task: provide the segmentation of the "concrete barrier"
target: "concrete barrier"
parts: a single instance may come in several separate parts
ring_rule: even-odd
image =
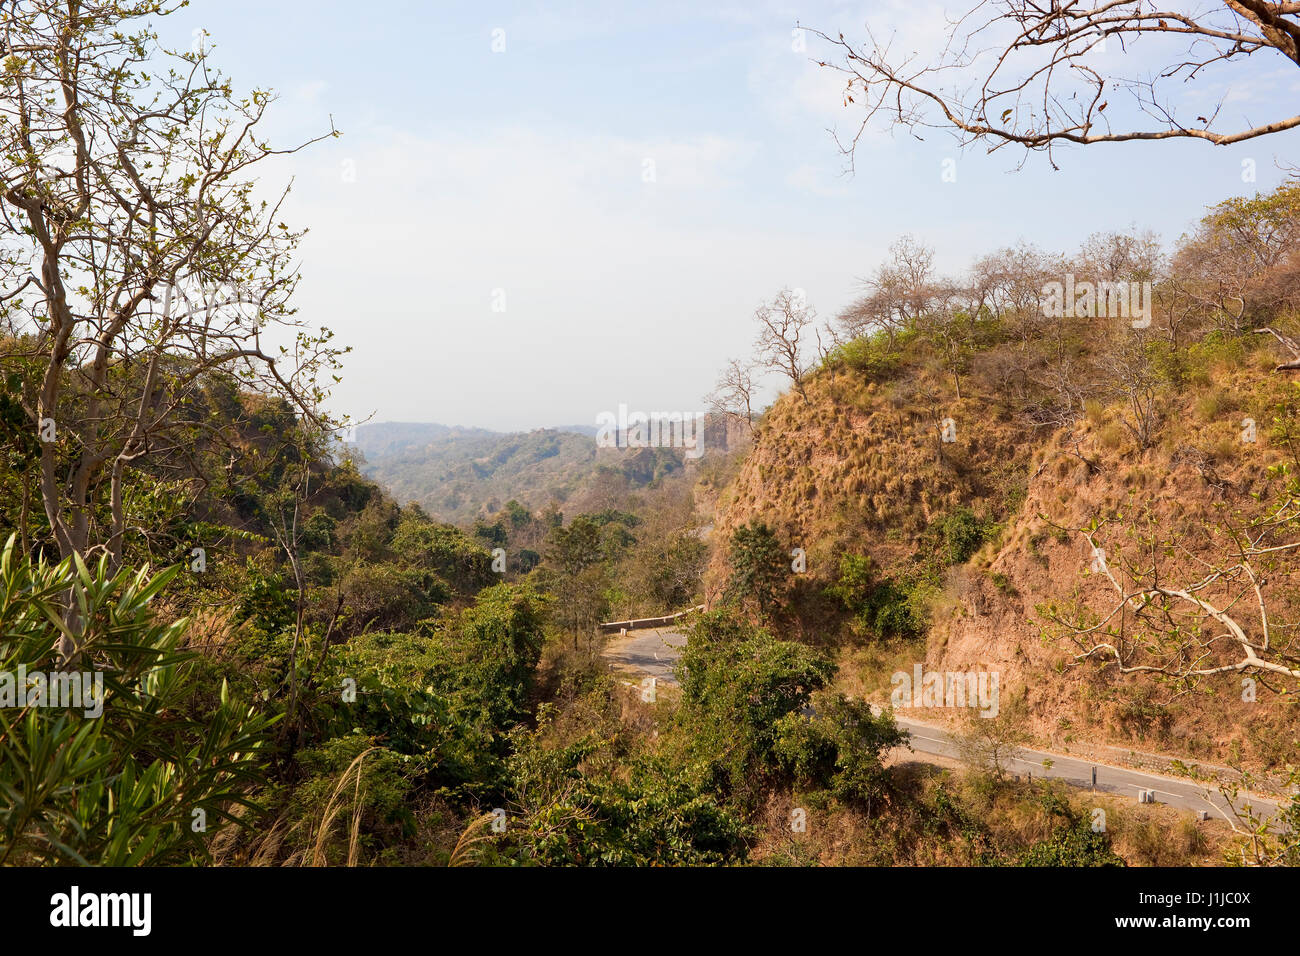
[[[620,633],[626,631],[669,626],[687,615],[704,609],[704,604],[669,615],[659,617],[600,623],[598,627],[602,633]]]

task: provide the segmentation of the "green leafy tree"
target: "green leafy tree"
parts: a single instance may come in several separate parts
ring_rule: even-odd
[[[469,596],[497,581],[492,569],[492,555],[484,546],[454,526],[434,522],[421,512],[407,509],[402,514],[392,538],[391,547],[399,562],[405,566],[430,570],[449,583],[462,595]]]
[[[78,0],[64,5],[22,0],[5,5],[0,107],[0,334],[23,342],[22,352],[37,366],[20,399],[32,434],[42,434],[38,493],[55,544],[63,557],[103,548],[115,568],[123,563],[128,535],[149,534],[149,526],[132,513],[131,479],[161,459],[180,456],[197,431],[192,410],[210,379],[224,377],[290,402],[304,418],[324,427],[322,379],[334,370],[340,353],[327,330],[313,330],[294,315],[295,249],[302,234],[281,219],[282,195],[259,198],[259,172],[268,158],[301,148],[276,149],[259,130],[273,97],[263,89],[239,96],[202,49],[175,52],[162,47],[148,21],[185,5],[161,0]],[[268,338],[286,343],[283,351],[264,348]]]
[[[764,780],[780,771],[777,747],[782,719],[807,707],[812,693],[826,685],[836,668],[828,658],[803,644],[778,640],[765,630],[741,621],[722,610],[703,614],[694,626],[678,667],[682,690],[678,719],[690,742],[693,755],[707,762],[717,784],[734,793],[753,796]]]
[[[878,568],[869,556],[845,555],[841,560],[838,581],[827,589],[827,593],[840,599],[847,610],[852,612],[863,629],[883,637],[917,637],[925,632],[925,619],[917,607],[913,589],[880,574]]]
[[[874,714],[869,703],[836,696],[818,703],[815,714],[789,713],[778,722],[775,752],[780,763],[799,785],[825,787],[844,802],[868,806],[888,790],[888,774],[882,758],[889,751],[908,742],[908,733],[898,728],[890,714]]]
[[[725,592],[727,600],[743,603],[751,602],[756,606],[761,617],[767,617],[777,605],[779,597],[787,581],[788,557],[778,540],[774,531],[765,523],[756,518],[734,530],[730,544],[729,559],[731,572]]]
[[[607,582],[600,566],[603,558],[604,535],[601,523],[590,515],[577,515],[568,526],[555,525],[549,534],[546,561],[553,573],[554,587],[562,609],[561,613],[572,636],[575,648],[583,627],[592,625],[604,609],[603,591]]]

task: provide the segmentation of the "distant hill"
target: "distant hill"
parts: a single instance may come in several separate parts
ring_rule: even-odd
[[[568,432],[585,436],[595,438],[598,432],[598,427],[594,425],[565,425],[561,426],[554,426],[553,430],[564,432]]]
[[[357,428],[355,445],[370,462],[411,450],[420,450],[430,445],[458,438],[477,438],[500,437],[501,433],[479,428],[468,428],[430,423],[386,422],[362,425]]]
[[[512,498],[535,512],[554,503],[567,513],[611,507],[621,494],[653,484],[687,467],[682,450],[661,448],[597,448],[595,426],[570,426],[511,433],[430,423],[383,422],[358,426],[354,445],[364,457],[363,473],[386,487],[398,502],[416,502],[437,519],[463,525],[496,513]],[[728,430],[715,422],[706,426],[705,455],[728,449]]]

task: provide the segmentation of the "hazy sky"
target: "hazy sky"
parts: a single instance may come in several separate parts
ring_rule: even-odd
[[[296,179],[287,218],[312,230],[302,249],[301,315],[329,326],[353,348],[334,402],[336,410],[380,420],[431,421],[505,429],[584,423],[621,404],[645,411],[696,411],[726,360],[751,350],[754,307],[785,285],[803,290],[822,316],[838,312],[898,235],[908,231],[936,247],[941,268],[959,272],[977,255],[1025,238],[1059,251],[1074,249],[1091,232],[1137,224],[1175,240],[1210,203],[1277,184],[1276,163],[1300,159],[1297,130],[1224,149],[1199,142],[1097,146],[1058,153],[1059,172],[1037,155],[1020,170],[1013,152],[959,151],[948,135],[876,134],[863,141],[851,179],[827,128],[849,129],[860,114],[842,104],[842,80],[811,62],[820,49],[793,50],[795,22],[857,38],[864,23],[910,49],[925,49],[941,34],[943,5],[909,0],[861,3],[464,3],[196,0],[161,26],[165,38],[188,45],[194,30],[208,30],[214,58],[242,89],[270,86],[280,94],[269,129],[281,143],[327,129],[330,114],[343,136],[264,168],[267,181]],[[1230,125],[1291,115],[1300,75],[1278,55],[1267,51],[1233,77],[1230,90],[1211,82],[1188,92],[1207,101],[1227,93],[1223,117]],[[1244,158],[1257,161],[1258,183],[1241,182]],[[941,179],[944,159],[956,159],[956,183]]]

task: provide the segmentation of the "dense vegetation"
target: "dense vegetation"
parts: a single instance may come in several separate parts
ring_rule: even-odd
[[[1114,830],[1096,833],[1062,790],[1007,779],[996,764],[961,778],[895,758],[908,741],[890,714],[843,690],[835,651],[914,646],[931,632],[936,597],[948,572],[980,559],[1029,492],[1021,462],[992,440],[983,452],[948,449],[933,427],[945,410],[1000,395],[993,414],[963,416],[961,429],[1031,424],[1061,438],[1091,416],[1100,442],[1149,453],[1192,384],[1260,360],[1258,330],[1292,321],[1300,186],[1215,208],[1168,267],[1143,237],[1102,236],[1085,247],[1083,266],[1120,281],[1158,281],[1158,323],[1096,334],[1096,314],[1046,320],[1036,295],[1062,264],[1025,248],[991,256],[959,287],[934,279],[924,249],[901,243],[869,295],[839,318],[832,345],[808,364],[780,338],[803,306],[788,292],[763,311],[762,349],[791,380],[791,391],[755,423],[754,454],[687,464],[661,449],[594,466],[582,436],[547,432],[503,439],[469,435],[436,516],[368,479],[322,408],[342,351],[293,314],[285,277],[297,237],[240,173],[275,151],[257,137],[223,140],[269,102],[194,69],[205,53],[167,54],[127,10],[67,22],[37,12],[15,22],[32,54],[6,64],[3,82],[43,90],[41,138],[4,149],[11,229],[0,244],[0,429],[5,439],[0,477],[0,673],[102,675],[92,707],[34,699],[0,708],[0,863],[644,865],[825,862],[1097,865],[1203,859],[1207,846],[1195,826],[1170,842],[1116,811]],[[701,605],[679,668],[680,688],[651,696],[612,675],[600,654],[599,620]],[[852,417],[887,389],[898,432],[929,415],[906,452],[820,486],[809,465],[768,458],[764,436],[807,427],[843,458],[854,458]],[[1276,450],[1264,547],[1295,529],[1294,394],[1281,386],[1240,405],[1220,394],[1204,416],[1252,411]],[[770,478],[801,503],[851,513],[825,541],[798,538],[789,514],[764,520],[746,497]],[[584,483],[539,505],[506,493],[511,477],[574,449]],[[262,283],[251,313],[243,296],[176,313],[160,305],[174,291]],[[279,358],[261,350],[268,322],[296,343]],[[1052,610],[1062,628],[1086,631],[1086,604]],[[501,483],[471,509],[457,497],[470,480]],[[705,492],[725,499],[727,519],[709,534]],[[1251,844],[1257,861],[1295,858],[1266,840]],[[1274,662],[1295,660],[1287,633],[1268,649]],[[196,117],[216,124],[208,141],[186,130]],[[146,55],[186,69],[141,72]],[[42,284],[27,294],[33,257],[43,259]],[[1221,451],[1194,449],[1206,475]],[[714,588],[705,571],[711,556],[723,579]],[[1075,444],[1081,468],[1101,467]]]

